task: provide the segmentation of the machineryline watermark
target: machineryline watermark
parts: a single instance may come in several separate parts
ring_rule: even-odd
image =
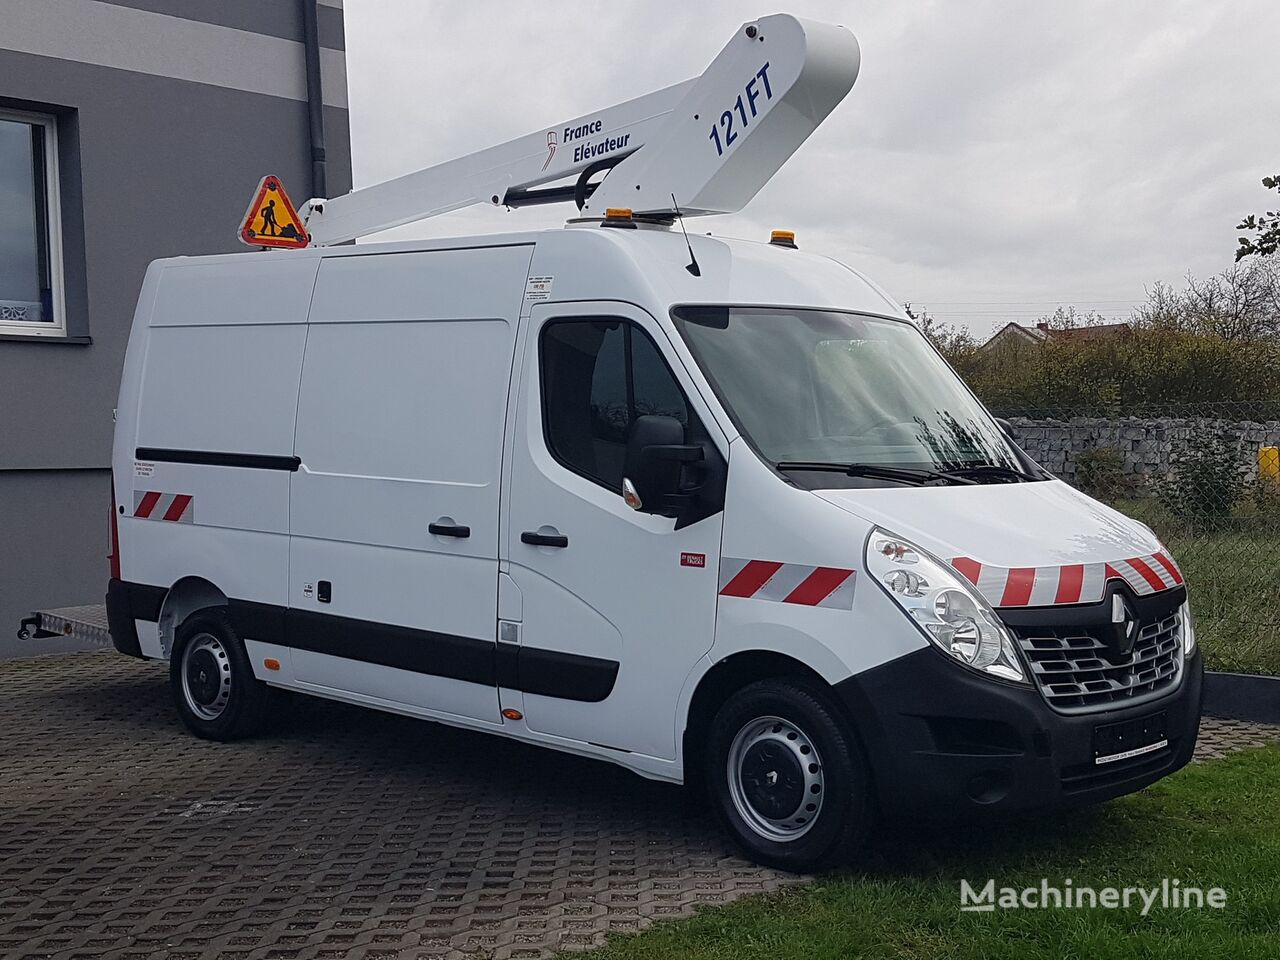
[[[1027,887],[997,887],[995,879],[989,879],[980,887],[974,887],[966,878],[960,881],[960,911],[965,912],[994,912],[998,910],[1091,909],[1125,910],[1137,909],[1144,918],[1154,909],[1226,909],[1227,893],[1222,887],[1205,888],[1181,884],[1181,880],[1165,878],[1156,886],[1097,887],[1075,884],[1070,877],[1056,884],[1043,877],[1038,885]]]

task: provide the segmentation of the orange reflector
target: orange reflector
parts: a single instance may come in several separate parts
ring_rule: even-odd
[[[795,237],[794,231],[784,230],[772,230],[770,240],[771,244],[793,248],[796,248]]]
[[[501,715],[506,719],[514,721],[522,720],[523,716],[520,711],[510,708],[506,708],[501,711]]]
[[[605,212],[606,219],[619,219],[628,220],[632,219],[633,213],[632,208],[607,208]]]
[[[263,661],[265,669],[273,671],[279,671],[281,667],[280,662],[276,659],[272,658],[268,658]]]

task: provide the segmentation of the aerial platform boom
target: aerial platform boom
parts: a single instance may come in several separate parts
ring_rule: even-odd
[[[472,154],[331,199],[312,199],[302,210],[313,245],[331,245],[475,204],[511,205],[575,199],[584,217],[602,217],[607,207],[628,207],[639,216],[705,215],[737,212],[750,200],[845,96],[857,77],[860,61],[858,43],[846,28],[776,14],[745,24],[701,76]],[[578,180],[561,187],[545,186],[576,176]],[[597,184],[589,179],[606,170],[604,180]]]

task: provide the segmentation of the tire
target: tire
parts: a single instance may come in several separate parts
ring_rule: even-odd
[[[753,861],[792,872],[809,872],[848,862],[865,841],[877,817],[868,766],[862,750],[827,693],[817,685],[795,680],[762,680],[735,692],[717,712],[710,725],[706,769],[706,792],[723,824]]]
[[[216,608],[195,612],[176,630],[176,640],[170,659],[170,687],[177,711],[186,727],[200,738],[221,741],[230,741],[252,736],[263,728],[270,712],[271,688],[255,678],[243,644],[223,610]]]

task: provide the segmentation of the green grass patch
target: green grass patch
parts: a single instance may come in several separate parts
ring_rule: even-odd
[[[660,925],[642,934],[611,940],[592,960],[704,959],[709,960],[852,960],[858,958],[965,958],[985,960],[1044,958],[1222,958],[1274,960],[1280,953],[1280,750],[1273,747],[1194,765],[1142,792],[1098,807],[988,825],[963,822],[947,827],[899,825],[879,834],[860,869],[782,892],[705,910],[693,918]],[[1137,904],[1130,909],[1030,910],[960,913],[960,879],[979,887],[989,878],[1012,888],[1038,886],[1042,878],[1060,888],[1069,877],[1076,887],[1157,887],[1163,878],[1178,879],[1184,885],[1225,888],[1226,909],[1177,910],[1155,907],[1143,918]]]

